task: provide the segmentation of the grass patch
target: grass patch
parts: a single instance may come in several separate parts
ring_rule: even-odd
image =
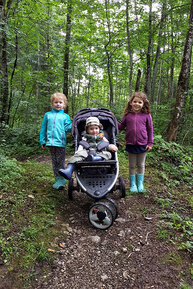
[[[64,201],[63,194],[57,193],[52,190],[53,174],[51,167],[45,164],[31,163],[20,163],[14,160],[14,168],[18,167],[15,175],[12,174],[12,182],[8,185],[3,186],[3,191],[0,197],[0,211],[1,215],[0,222],[0,250],[3,263],[7,266],[10,276],[17,274],[24,283],[29,281],[29,274],[32,278],[32,273],[37,263],[51,264],[54,256],[52,252],[57,252],[57,248],[52,248],[51,243],[59,236],[61,236],[60,216],[59,212]],[[49,248],[54,249],[49,251]]]
[[[161,263],[164,264],[168,264],[172,265],[176,267],[181,266],[183,264],[181,256],[177,253],[175,253],[171,252],[173,253],[169,253],[165,255],[161,258]]]

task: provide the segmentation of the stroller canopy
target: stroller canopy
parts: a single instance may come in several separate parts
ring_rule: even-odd
[[[85,125],[86,121],[87,118],[91,116],[98,117],[100,121],[103,125],[104,121],[105,123],[109,123],[110,126],[114,127],[115,136],[119,135],[118,134],[118,128],[117,121],[114,115],[111,111],[111,110],[104,108],[84,108],[86,109],[82,109],[77,112],[75,117],[74,118],[72,123],[72,127],[71,132],[73,137],[75,137],[75,134],[80,123]]]

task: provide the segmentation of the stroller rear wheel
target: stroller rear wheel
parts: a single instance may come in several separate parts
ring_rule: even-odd
[[[126,194],[125,189],[125,182],[122,176],[120,176],[119,179],[119,184],[120,192],[120,196],[121,198],[125,198]]]
[[[73,179],[72,177],[69,181],[68,186],[68,196],[70,200],[74,200],[73,199],[72,193],[74,189],[73,183]]]
[[[90,222],[95,228],[104,230],[109,228],[113,223],[116,217],[117,211],[115,208],[114,204],[106,199],[103,200],[99,201],[98,201],[93,204],[90,208],[88,217]]]

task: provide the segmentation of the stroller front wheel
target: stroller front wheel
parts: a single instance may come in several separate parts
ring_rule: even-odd
[[[110,204],[104,203],[101,201],[97,201],[99,202],[95,202],[90,208],[88,217],[90,222],[95,228],[104,230],[109,228],[113,223],[114,222],[113,209],[112,209]]]
[[[118,216],[118,208],[116,202],[112,199],[108,197],[105,199],[107,202],[110,202],[111,208],[113,215],[113,220],[115,220]]]

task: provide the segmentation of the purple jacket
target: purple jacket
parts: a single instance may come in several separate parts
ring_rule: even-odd
[[[118,127],[120,131],[126,128],[126,137],[125,135],[126,144],[135,145],[147,145],[151,147],[153,146],[153,126],[151,114],[144,113],[140,112],[139,113],[135,113],[131,111],[126,115],[124,115],[121,121],[121,123],[118,123]]]

